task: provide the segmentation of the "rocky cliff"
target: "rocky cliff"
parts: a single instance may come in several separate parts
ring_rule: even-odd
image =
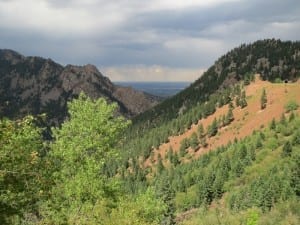
[[[0,50],[0,117],[16,118],[21,117],[27,114],[34,114],[46,113],[49,120],[56,123],[63,120],[67,114],[67,102],[78,95],[82,92],[95,99],[100,97],[104,97],[109,101],[118,103],[120,112],[127,117],[132,117],[144,111],[157,104],[158,99],[153,96],[144,93],[130,88],[122,87],[115,85],[106,77],[101,74],[95,66],[91,65],[79,66],[67,65],[65,67],[51,60],[38,57],[25,57],[11,50]]]

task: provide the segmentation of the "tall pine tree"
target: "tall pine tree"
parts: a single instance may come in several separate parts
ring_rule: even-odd
[[[262,92],[261,99],[260,100],[261,108],[262,110],[266,108],[267,104],[267,96],[265,88],[264,88]]]

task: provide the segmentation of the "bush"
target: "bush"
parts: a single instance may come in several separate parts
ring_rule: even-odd
[[[299,106],[295,100],[293,100],[289,101],[285,106],[285,109],[287,113],[298,109]]]

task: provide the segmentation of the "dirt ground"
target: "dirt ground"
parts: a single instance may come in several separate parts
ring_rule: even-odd
[[[189,154],[193,157],[198,157],[202,154],[223,145],[226,145],[229,141],[233,141],[235,138],[240,139],[250,135],[254,130],[258,130],[269,125],[273,118],[279,120],[281,116],[285,111],[284,107],[288,101],[293,100],[297,102],[300,106],[300,82],[283,84],[284,83],[276,84],[265,81],[259,80],[259,75],[256,75],[255,83],[253,82],[249,85],[245,87],[246,95],[248,106],[242,109],[239,107],[235,107],[233,111],[234,117],[234,121],[229,125],[218,130],[218,134],[215,136],[207,139],[208,146],[205,148],[201,148],[196,151],[188,148]],[[214,114],[198,121],[197,125],[194,125],[182,135],[168,137],[170,141],[159,146],[159,148],[154,150],[154,159],[156,159],[159,153],[163,159],[171,146],[174,152],[178,152],[180,147],[180,142],[185,138],[189,138],[193,132],[197,132],[198,127],[201,122],[205,130],[212,123],[214,119],[227,114],[228,105],[218,108]],[[267,107],[263,110],[260,109],[260,99],[263,88],[265,88],[267,95]],[[147,159],[144,165],[147,166],[151,166],[150,159]],[[165,165],[168,162],[164,161]],[[297,112],[300,112],[298,108]]]

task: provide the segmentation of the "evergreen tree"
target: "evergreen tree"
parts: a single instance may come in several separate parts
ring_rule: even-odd
[[[201,146],[205,148],[205,146],[206,148],[208,144],[207,143],[206,137],[205,136],[199,139],[201,140],[199,142]]]
[[[229,108],[225,118],[224,124],[225,126],[230,124],[234,119],[233,112],[233,110],[230,106]]]
[[[198,138],[195,132],[191,135],[190,141],[190,145],[194,151],[195,150],[198,148],[199,143]]]
[[[208,132],[207,130],[208,137],[211,137],[216,135],[218,131],[218,126],[216,118],[214,118],[213,122],[208,128]]]
[[[267,104],[267,96],[265,88],[263,88],[262,94],[260,100],[260,105],[262,110],[266,108]]]
[[[212,186],[214,198],[220,198],[222,196],[223,192],[224,192],[223,187],[225,181],[225,177],[223,176],[222,171],[218,170],[216,172],[216,176]]]
[[[295,145],[300,145],[300,131],[298,128],[297,132],[296,130],[292,138],[292,144]]]
[[[177,153],[176,152],[173,154],[173,158],[172,156],[171,162],[174,166],[175,168],[179,163],[180,165],[180,161]]]
[[[241,88],[239,84],[238,84],[236,85],[235,85],[234,89],[234,93],[236,96],[240,96],[241,92]]]
[[[283,147],[282,155],[283,157],[287,157],[291,155],[292,151],[292,146],[290,142],[289,141],[285,142],[285,143]]]
[[[167,157],[170,163],[171,161],[172,163],[172,159],[174,156],[174,152],[172,146],[170,146],[168,152],[167,153]]]
[[[244,85],[246,86],[250,84],[250,77],[247,73],[244,79]]]
[[[290,116],[289,117],[289,122],[290,122],[295,119],[295,116],[294,112],[291,112]]]
[[[179,151],[180,157],[182,157],[186,154],[186,150],[189,146],[189,143],[188,138],[187,140],[186,138],[182,140],[180,144],[180,148]]]
[[[164,169],[164,167],[161,156],[162,155],[158,154],[157,163],[157,172],[158,174],[162,173],[162,172]]]
[[[243,108],[247,106],[246,96],[245,91],[243,91],[241,96],[240,103],[241,108]]]
[[[273,118],[270,125],[270,129],[274,130],[276,127],[276,125],[275,118]]]
[[[287,121],[286,120],[285,114],[283,112],[281,115],[280,122],[282,125],[286,125]]]
[[[229,109],[232,109],[233,111],[234,107],[234,106],[232,102],[230,100],[229,105]]]
[[[292,156],[292,163],[293,161],[291,172],[291,185],[295,192],[298,197],[300,196],[300,154],[296,154]]]
[[[164,183],[164,184],[161,191],[160,192],[161,198],[165,204],[166,205],[166,209],[161,223],[163,225],[174,225],[176,224],[175,219],[175,203],[174,205],[175,192],[171,186],[169,181],[168,181]]]
[[[235,175],[235,176],[239,177],[243,174],[244,170],[244,166],[242,161],[238,159],[236,162],[235,161],[232,167],[233,171]]]
[[[197,131],[198,133],[198,137],[201,138],[205,135],[204,133],[204,129],[202,124],[199,124]]]
[[[240,102],[241,102],[240,96],[237,96],[235,100],[235,104],[237,108],[238,107],[240,106]]]

